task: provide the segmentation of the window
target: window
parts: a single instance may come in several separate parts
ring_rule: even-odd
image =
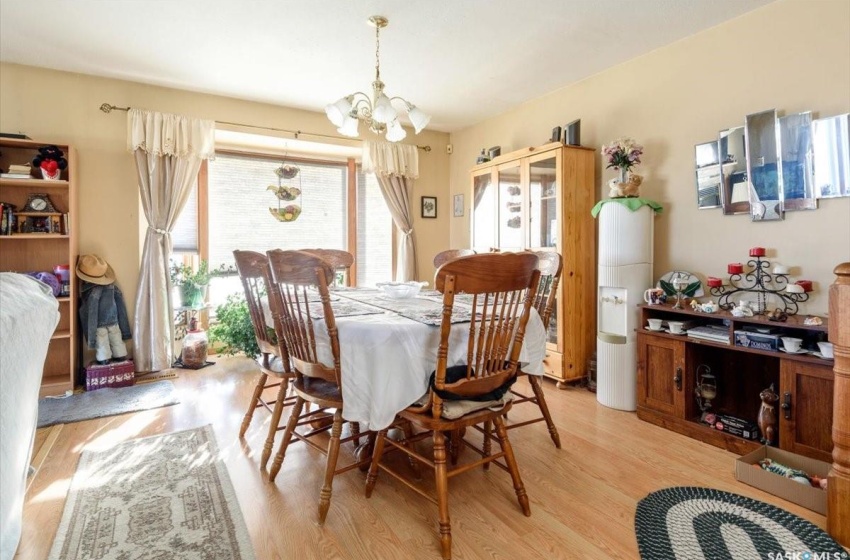
[[[270,215],[269,208],[277,208],[277,199],[266,187],[278,185],[274,170],[280,166],[282,157],[229,153],[217,153],[216,159],[208,162],[208,174],[201,174],[201,182],[178,219],[172,237],[176,252],[199,254],[209,261],[210,268],[233,265],[232,251],[238,249],[262,252],[275,248],[292,249],[315,247],[345,249],[354,253],[357,285],[369,285],[392,279],[393,253],[392,220],[375,176],[363,173],[358,166],[356,177],[356,202],[349,213],[348,181],[349,163],[286,159],[300,167],[303,210],[297,221],[282,223]],[[240,292],[242,287],[237,277],[225,277],[212,280],[209,292],[209,303],[214,307],[224,302],[228,294]],[[208,224],[206,232],[199,232],[198,222]],[[356,243],[348,238],[348,231],[356,232]],[[206,219],[198,219],[198,212],[206,214]],[[206,195],[199,197],[198,190]]]
[[[365,173],[358,166],[357,181],[357,261],[356,273],[358,286],[367,286],[392,279],[393,253],[392,218],[388,207],[383,197],[376,176],[371,173]]]
[[[181,213],[175,222],[172,232],[172,236],[173,250],[174,254],[195,254],[199,253],[198,219],[198,186],[193,184],[189,198]]]

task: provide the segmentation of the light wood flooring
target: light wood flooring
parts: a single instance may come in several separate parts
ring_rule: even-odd
[[[219,357],[216,365],[197,371],[182,371],[174,382],[180,391],[180,404],[159,409],[65,425],[30,486],[24,512],[24,531],[16,560],[46,559],[61,517],[69,484],[83,449],[103,448],[130,439],[212,424],[222,456],[227,465],[258,559],[440,559],[436,507],[388,476],[381,476],[371,499],[363,497],[365,475],[356,470],[337,476],[327,523],[321,528],[316,522],[319,491],[324,469],[324,456],[301,443],[293,444],[273,485],[257,467],[270,417],[259,409],[244,441],[237,439],[239,426],[256,379],[249,359]],[[782,507],[824,528],[824,517],[736,481],[733,472],[735,455],[638,420],[633,413],[614,411],[598,405],[593,394],[579,387],[560,392],[547,380],[545,390],[564,448],[555,450],[543,423],[509,432],[531,503],[532,517],[522,516],[508,474],[495,467],[485,474],[478,468],[449,481],[454,559],[633,559],[639,557],[633,528],[636,503],[652,490],[679,485],[705,486],[746,495]],[[510,419],[520,421],[532,411],[524,405],[511,410]],[[350,444],[341,455],[341,461],[352,456]]]

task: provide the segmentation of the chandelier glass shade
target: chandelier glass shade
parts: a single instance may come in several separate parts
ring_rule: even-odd
[[[347,137],[359,137],[359,122],[364,122],[374,134],[384,134],[389,142],[398,142],[406,137],[406,133],[399,120],[399,112],[392,103],[397,100],[407,115],[417,134],[427,126],[431,117],[411,103],[400,97],[388,97],[384,92],[384,84],[380,78],[380,30],[388,25],[388,20],[381,16],[371,16],[368,21],[376,28],[376,76],[372,84],[373,90],[371,97],[363,92],[356,92],[344,97],[325,107],[325,111],[329,119],[337,128],[338,133]]]

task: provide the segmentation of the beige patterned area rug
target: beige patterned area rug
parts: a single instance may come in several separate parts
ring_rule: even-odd
[[[188,560],[199,559],[234,560],[254,560],[253,548],[226,467],[220,459],[211,426],[129,441],[106,451],[83,451],[73,482],[49,560]]]

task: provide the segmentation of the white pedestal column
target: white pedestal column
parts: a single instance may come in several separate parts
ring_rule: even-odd
[[[652,285],[654,212],[649,206],[643,206],[634,212],[616,201],[603,205],[599,217],[597,372],[597,399],[600,404],[617,409],[631,411],[636,410],[636,329],[642,327],[638,323],[640,315],[637,305],[643,302],[643,292]]]

